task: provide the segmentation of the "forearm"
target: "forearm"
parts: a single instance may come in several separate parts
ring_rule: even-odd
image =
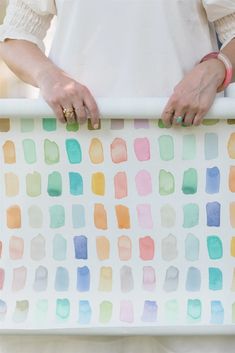
[[[40,79],[48,72],[59,70],[51,61],[35,44],[25,40],[14,40],[10,39],[0,43],[0,55],[7,65],[19,78],[25,82],[37,87],[39,86]]]
[[[233,39],[221,50],[222,52],[223,53],[229,58],[232,64],[233,68],[233,83],[235,80],[235,38]]]

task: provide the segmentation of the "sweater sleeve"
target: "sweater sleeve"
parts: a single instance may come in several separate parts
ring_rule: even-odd
[[[202,0],[203,5],[207,14],[208,20],[214,24],[216,32],[217,32],[219,39],[222,44],[222,48],[232,40],[235,36],[235,0]]]
[[[18,39],[27,40],[34,43],[44,52],[45,48],[43,41],[45,37],[50,24],[53,17],[56,13],[56,9],[55,5],[54,0],[45,0],[41,1],[35,0],[10,0],[7,9],[5,18],[3,23],[0,27],[0,41],[3,41],[7,39]]]

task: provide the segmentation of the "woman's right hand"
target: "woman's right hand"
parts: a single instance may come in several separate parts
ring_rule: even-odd
[[[37,84],[40,89],[42,96],[52,109],[59,121],[64,122],[72,123],[76,122],[83,123],[90,117],[93,128],[98,129],[100,113],[96,101],[87,87],[74,80],[67,74],[53,64],[38,75]],[[74,109],[75,114],[68,114],[69,118],[66,119],[63,109]]]

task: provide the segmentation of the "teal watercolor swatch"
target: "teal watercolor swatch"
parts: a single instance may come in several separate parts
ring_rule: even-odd
[[[80,228],[85,227],[85,210],[83,205],[72,205],[72,218],[73,228]]]
[[[174,193],[175,189],[175,183],[173,174],[164,170],[165,169],[161,169],[159,175],[159,194],[162,195],[168,195]]]
[[[185,240],[185,258],[189,261],[194,261],[198,260],[199,256],[199,240],[196,236],[192,234],[188,234]]]
[[[56,171],[55,171],[48,175],[48,184],[47,189],[48,195],[53,197],[60,196],[62,193],[62,178],[60,173]]]
[[[67,241],[62,235],[58,234],[56,234],[53,239],[53,256],[54,260],[61,261],[66,260],[67,246]]]
[[[223,287],[223,277],[222,272],[219,268],[209,267],[209,289],[212,290],[221,290]]]
[[[185,228],[190,228],[195,226],[198,225],[199,221],[199,208],[197,204],[194,203],[190,203],[183,206],[183,211],[184,215],[183,226]]]
[[[45,163],[50,165],[53,164],[58,163],[60,159],[59,148],[56,142],[51,141],[47,139],[45,139],[44,142],[44,155]]]
[[[75,139],[67,139],[66,142],[66,149],[69,161],[72,164],[76,164],[81,163],[82,157],[82,153],[81,148],[79,142]]]
[[[197,177],[197,173],[196,169],[192,168],[187,169],[189,170],[184,171],[182,187],[182,192],[185,194],[195,194],[197,191],[197,182],[198,178]]]
[[[195,159],[196,155],[196,139],[195,135],[189,134],[191,135],[184,135],[183,138],[182,158],[184,160],[191,160]]]
[[[200,321],[201,317],[202,310],[201,301],[198,299],[190,299],[188,300],[187,309],[187,315],[189,322],[195,322]]]
[[[34,130],[34,119],[21,119],[21,132],[30,132]]]
[[[158,139],[160,155],[160,158],[165,161],[172,160],[174,157],[174,144],[172,136],[168,135],[163,135],[158,138]]]
[[[50,228],[57,228],[61,227],[65,225],[65,214],[64,207],[60,205],[54,205],[49,208],[50,218]]]
[[[207,246],[209,257],[214,260],[222,258],[223,254],[223,248],[221,239],[217,236],[208,236],[207,239]]]
[[[36,154],[36,149],[35,142],[31,139],[24,139],[23,142],[23,146],[24,156],[26,163],[31,164],[35,163],[37,161]]]
[[[83,180],[82,176],[78,173],[73,172],[69,172],[70,189],[70,193],[73,195],[79,195],[83,194]]]
[[[46,131],[50,132],[51,131],[55,131],[56,129],[56,119],[54,118],[43,118],[42,121],[43,125],[43,129]]]
[[[57,318],[61,320],[67,320],[70,314],[70,304],[69,300],[65,298],[66,299],[57,299],[56,304],[56,314]]]

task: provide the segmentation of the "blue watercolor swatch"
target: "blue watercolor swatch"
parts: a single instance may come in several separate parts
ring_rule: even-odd
[[[81,292],[89,291],[90,287],[90,271],[88,267],[86,266],[82,266],[84,267],[78,267],[77,270],[77,290]]]
[[[78,259],[88,259],[87,244],[87,237],[83,235],[80,236],[76,236],[75,235],[74,240],[75,258]]]
[[[144,307],[142,315],[141,320],[145,322],[155,322],[157,319],[157,313],[158,307],[156,301],[145,300],[144,303]]]
[[[56,271],[55,284],[55,290],[58,291],[67,291],[69,287],[69,274],[67,269],[63,267],[58,267]]]
[[[214,300],[216,301],[211,301],[211,318],[210,323],[215,324],[223,324],[224,320],[224,309],[222,304],[221,301]]]
[[[189,291],[199,291],[201,287],[201,274],[200,270],[194,267],[190,267],[188,270],[187,274],[186,285],[186,290]]]
[[[79,307],[78,322],[81,324],[89,324],[91,320],[92,311],[90,306],[89,301],[85,300],[80,300],[79,303]]]
[[[198,260],[199,256],[199,242],[198,238],[194,235],[190,233],[189,233],[185,241],[185,258],[189,261],[194,261]]]
[[[205,148],[205,159],[208,160],[214,159],[218,157],[218,135],[214,133],[206,133],[205,136],[204,146]]]
[[[209,195],[210,194],[218,193],[220,188],[220,170],[216,167],[212,167],[214,168],[207,168],[206,173],[206,191]]]
[[[206,204],[207,222],[207,226],[211,226],[218,227],[220,226],[220,203],[216,201],[214,202],[210,202]]]
[[[75,204],[77,205],[72,205],[72,218],[73,228],[80,228],[85,227],[85,210],[83,205],[79,205]]]

